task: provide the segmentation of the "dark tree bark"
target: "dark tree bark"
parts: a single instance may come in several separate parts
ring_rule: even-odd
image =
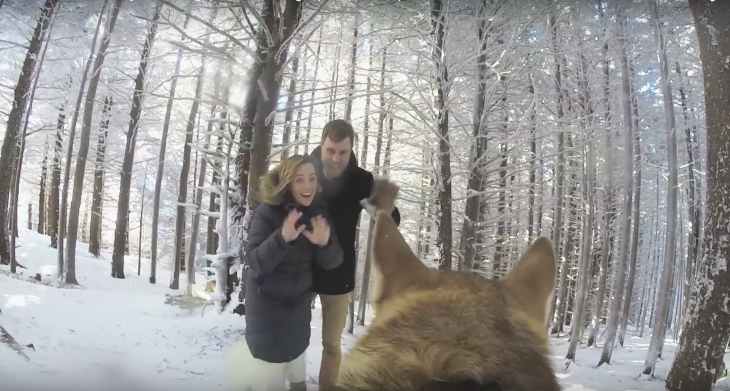
[[[480,206],[481,193],[484,185],[483,170],[487,146],[486,123],[485,113],[487,86],[487,58],[488,40],[491,29],[491,18],[497,7],[492,8],[490,13],[487,12],[487,1],[483,1],[477,8],[480,22],[477,33],[480,46],[476,67],[476,97],[472,120],[472,144],[470,154],[470,166],[465,214],[460,245],[460,252],[464,258],[461,263],[461,270],[469,270],[473,268],[477,252],[476,245],[477,227],[481,219]]]
[[[668,376],[666,387],[668,391],[710,391],[724,368],[723,358],[730,334],[730,310],[727,299],[730,295],[730,274],[727,263],[730,258],[730,228],[727,223],[730,219],[729,199],[730,187],[730,130],[727,126],[730,121],[730,97],[727,93],[730,88],[730,72],[727,68],[727,56],[730,51],[730,35],[721,33],[730,29],[730,3],[710,0],[690,0],[689,5],[693,15],[698,36],[704,79],[707,135],[707,197],[704,241],[696,279],[693,285],[687,317],[673,364]]]
[[[180,175],[178,194],[178,200],[176,219],[176,225],[174,247],[174,261],[173,272],[171,276],[170,289],[179,289],[179,280],[181,268],[185,260],[185,246],[184,235],[186,223],[186,207],[182,204],[187,203],[188,190],[187,191],[191,159],[191,145],[195,130],[195,120],[198,114],[205,78],[205,57],[203,57],[202,64],[197,79],[195,94],[195,98],[193,102],[187,123],[185,141],[183,153],[183,163]]]
[[[21,70],[20,76],[14,90],[14,96],[0,155],[0,167],[5,167],[0,172],[0,264],[9,264],[11,256],[8,231],[9,200],[13,191],[11,178],[14,172],[10,167],[14,166],[13,162],[18,158],[16,154],[23,117],[28,103],[30,89],[36,70],[36,64],[52,18],[60,0],[46,0],[42,8],[24,61]]]
[[[99,15],[90,52],[85,64],[73,114],[71,121],[66,154],[66,160],[64,165],[63,188],[60,196],[59,219],[57,234],[57,263],[59,277],[62,277],[64,273],[64,258],[65,254],[64,247],[64,240],[67,236],[67,220],[69,188],[71,175],[71,166],[73,159],[73,148],[75,140],[76,128],[81,109],[86,83],[93,62],[96,75],[100,73],[101,66],[100,62],[97,70],[96,64],[104,59],[119,12],[121,5],[121,1],[116,0],[113,6],[109,16],[106,20],[101,46],[98,53],[96,51],[96,46],[102,24],[104,12],[110,0],[105,0]],[[96,54],[96,62],[93,61]],[[75,271],[75,264],[73,268]]]
[[[139,124],[143,106],[143,100],[145,93],[145,81],[150,54],[157,30],[162,4],[158,3],[155,8],[152,22],[143,47],[138,73],[135,80],[135,86],[130,116],[131,117],[127,134],[125,152],[122,165],[120,186],[112,262],[112,268],[111,277],[124,279],[124,257],[128,250],[129,201],[131,185],[131,177],[133,168],[135,148]]]
[[[435,123],[436,131],[440,135],[439,144],[439,173],[438,200],[440,209],[438,223],[438,246],[440,250],[439,265],[439,270],[452,270],[452,257],[453,238],[452,228],[452,188],[450,158],[449,125],[449,111],[446,104],[449,76],[446,61],[445,44],[446,16],[444,12],[444,5],[442,0],[432,0],[430,5],[431,11],[432,59],[434,70],[435,95],[433,101],[435,112]]]
[[[102,213],[102,208],[104,189],[105,163],[105,156],[107,139],[110,120],[110,111],[113,104],[113,97],[109,94],[105,99],[102,114],[103,118],[100,125],[100,131],[98,135],[96,161],[94,176],[94,187],[92,197],[91,213],[89,245],[89,252],[96,257],[100,257],[101,241]]]
[[[58,235],[59,227],[59,213],[61,174],[61,163],[63,144],[63,139],[65,120],[65,101],[59,108],[59,113],[57,121],[57,129],[54,142],[52,165],[49,207],[49,227],[48,231],[52,248],[57,248],[59,239]]]
[[[164,167],[169,129],[176,90],[181,64],[183,57],[183,50],[181,47],[178,51],[174,74],[172,78],[160,142],[160,151],[158,155],[158,162],[154,194],[153,197],[153,211],[151,233],[151,249],[150,272],[149,283],[156,284],[157,261],[158,245],[158,233],[161,191],[164,172]],[[183,27],[183,31],[186,31],[189,23],[193,2],[193,0],[189,0],[185,21]]]
[[[84,113],[74,176],[74,183],[68,221],[66,244],[66,257],[64,265],[65,282],[69,284],[78,284],[75,273],[75,265],[76,245],[78,233],[79,215],[85,175],[86,162],[90,143],[91,124],[96,95],[103,65],[121,6],[121,0],[116,0],[113,6],[111,15],[104,33],[101,44],[94,63],[84,106]],[[62,200],[62,210],[61,219],[64,220],[64,205]],[[66,163],[67,173],[70,167],[70,159]]]
[[[300,19],[302,2],[297,0],[287,0],[281,19],[278,14],[273,0],[267,0],[262,17],[265,25],[260,29],[257,54],[266,53],[257,59],[254,69],[255,74],[258,66],[262,66],[261,77],[251,80],[253,89],[258,90],[255,114],[253,122],[253,132],[250,162],[249,183],[249,208],[254,209],[258,206],[259,190],[259,179],[268,169],[268,165],[271,148],[271,138],[273,130],[273,122],[270,116],[275,111],[278,100],[280,87],[280,81],[277,76],[286,60],[288,42],[291,35],[296,28]],[[264,29],[273,32],[282,32],[269,35],[265,33]]]
[[[44,151],[43,160],[41,164],[41,176],[39,193],[38,210],[38,223],[37,232],[40,234],[46,234],[46,200],[47,196],[46,191],[46,185],[48,177],[48,141],[46,140]]]
[[[680,77],[679,91],[683,117],[685,122],[685,139],[688,158],[687,172],[688,176],[687,187],[688,185],[688,210],[691,221],[691,228],[689,236],[688,251],[687,260],[685,268],[684,305],[684,313],[688,304],[697,262],[700,239],[700,214],[701,208],[698,203],[698,199],[700,184],[696,179],[695,174],[695,170],[699,170],[698,161],[699,157],[695,151],[695,143],[692,134],[692,130],[689,124],[690,120],[687,98],[684,86],[681,81],[682,71],[679,62],[675,62],[675,71]]]
[[[295,102],[297,91],[297,76],[299,65],[299,52],[297,51],[294,55],[291,66],[291,72],[289,76],[289,83],[287,91],[287,99],[282,146],[281,159],[283,160],[287,158],[289,154],[293,113],[293,107]]]

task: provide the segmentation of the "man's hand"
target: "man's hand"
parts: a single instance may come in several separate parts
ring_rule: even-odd
[[[302,234],[309,239],[312,243],[320,246],[324,246],[328,243],[330,235],[330,229],[329,225],[326,220],[322,216],[318,216],[311,219],[313,231],[303,231]]]

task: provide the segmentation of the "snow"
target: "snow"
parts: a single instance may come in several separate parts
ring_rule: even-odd
[[[148,283],[149,261],[142,260],[142,276],[136,275],[137,257],[131,256],[126,259],[126,280],[110,278],[111,253],[103,251],[100,260],[87,255],[87,244],[79,243],[77,253],[77,274],[81,287],[77,289],[62,288],[26,281],[39,272],[43,281],[55,283],[56,250],[49,247],[49,237],[21,229],[17,252],[19,262],[29,269],[21,269],[22,276],[10,276],[7,265],[0,268],[0,323],[23,347],[32,343],[34,348],[24,348],[30,362],[5,345],[0,345],[0,377],[4,390],[74,389],[78,391],[148,389],[185,391],[221,389],[221,371],[224,354],[233,343],[243,337],[244,318],[228,313],[220,315],[208,308],[201,317],[201,304],[191,309],[165,303],[169,295],[180,297],[184,291],[167,289],[171,269],[165,264],[159,265],[157,286]],[[549,338],[557,374],[565,391],[662,390],[677,342],[669,339],[665,343],[663,359],[657,363],[656,379],[639,376],[649,343],[649,332],[643,338],[635,337],[630,325],[626,347],[615,347],[611,364],[595,368],[602,348],[578,348],[577,359],[566,368],[567,337]],[[317,390],[316,382],[321,356],[321,311],[318,303],[313,315],[311,344],[307,354],[310,391]],[[343,348],[346,352],[367,327],[355,327],[355,337],[343,331]],[[203,292],[205,277],[200,273],[194,290]],[[187,284],[182,272],[181,287]],[[730,385],[725,378],[720,384]]]

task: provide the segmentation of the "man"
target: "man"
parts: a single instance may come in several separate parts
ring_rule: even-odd
[[[339,372],[341,357],[341,335],[346,323],[350,294],[354,290],[357,265],[357,253],[355,247],[358,223],[362,209],[360,201],[370,197],[374,183],[373,174],[359,167],[353,148],[355,133],[353,127],[345,120],[333,120],[326,124],[323,131],[320,145],[312,151],[311,156],[314,162],[321,191],[319,195],[327,203],[336,233],[344,253],[343,263],[335,269],[327,270],[315,267],[313,271],[313,292],[319,295],[322,306],[323,323],[322,327],[323,351],[319,379],[320,389],[326,390],[335,385]],[[400,212],[395,208],[392,213],[396,225],[400,223]]]

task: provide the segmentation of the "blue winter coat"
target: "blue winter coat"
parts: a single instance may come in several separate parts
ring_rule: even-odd
[[[303,214],[297,225],[304,224],[311,230],[311,218],[322,215],[331,227],[328,245],[321,247],[312,243],[303,234],[290,243],[285,243],[281,233],[281,227],[290,210],[294,208],[293,204],[275,205],[263,203],[258,206],[252,217],[246,250],[248,264],[250,268],[245,286],[246,326],[245,337],[253,357],[272,363],[282,363],[294,360],[308,348],[310,335],[312,283],[313,279],[312,272],[314,264],[325,269],[333,269],[342,263],[343,253],[326,206],[316,199],[310,207],[299,209]]]

